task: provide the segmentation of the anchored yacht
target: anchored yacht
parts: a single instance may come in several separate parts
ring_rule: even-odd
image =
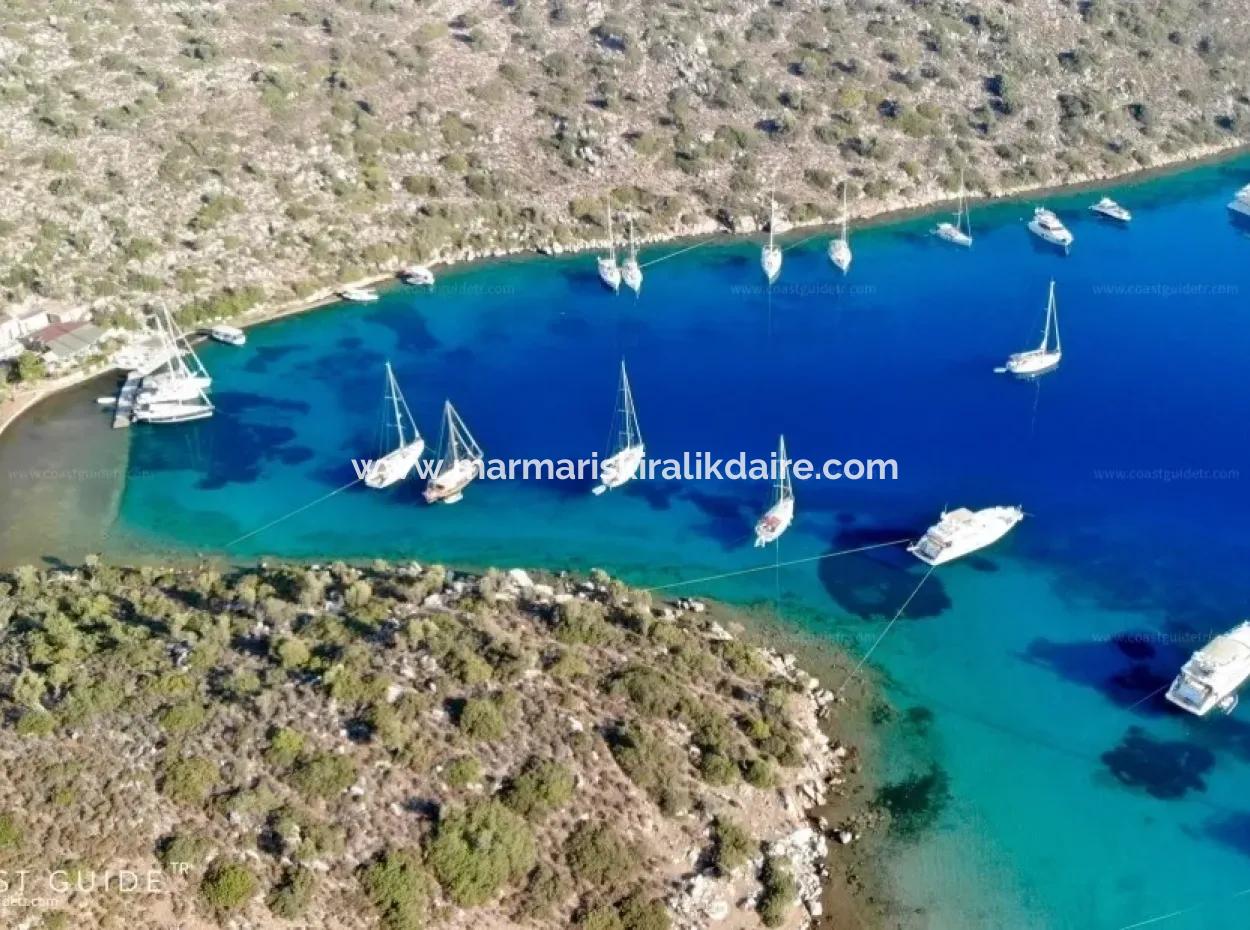
[[[1120,222],[1127,223],[1131,221],[1132,215],[1130,211],[1109,197],[1104,196],[1097,202],[1089,207],[1091,211],[1100,215]]]
[[[442,502],[450,505],[462,499],[464,489],[481,474],[484,458],[482,451],[448,399],[444,408],[444,421],[440,445],[440,456],[434,475],[430,478],[423,496],[428,503]]]
[[[612,211],[609,203],[607,217],[608,253],[598,257],[597,262],[598,273],[602,282],[615,293],[619,293],[619,289],[621,282],[621,271],[618,266],[613,236],[612,219]]]
[[[1246,216],[1250,216],[1250,184],[1247,184],[1238,191],[1233,200],[1227,204],[1228,209]]]
[[[165,361],[162,368],[143,377],[136,392],[132,416],[135,421],[153,423],[178,423],[207,418],[213,414],[214,408],[206,393],[213,383],[211,378],[185,337],[178,332],[167,308],[163,308],[155,320],[163,344]]]
[[[433,286],[435,282],[434,274],[426,265],[413,265],[405,268],[400,272],[400,277],[403,282],[410,285],[419,286]]]
[[[789,462],[787,457],[784,436],[780,440],[778,459],[778,478],[775,488],[773,503],[756,524],[754,547],[763,547],[779,539],[792,523],[794,516],[794,498],[789,471]]]
[[[1022,508],[997,506],[974,511],[964,508],[943,512],[940,521],[931,527],[919,541],[908,547],[908,551],[927,564],[937,567],[995,543],[1024,518]]]
[[[1182,668],[1165,695],[1170,702],[1197,716],[1204,716],[1210,711],[1217,708],[1225,713],[1231,713],[1238,703],[1237,691],[1250,676],[1250,621],[1245,621],[1226,633],[1219,635],[1193,654]]]
[[[852,259],[852,251],[849,244],[848,231],[847,183],[843,182],[843,199],[840,235],[831,241],[828,248],[828,254],[831,261],[844,275],[849,269]]]
[[[617,438],[612,452],[602,462],[599,469],[600,483],[591,490],[596,497],[608,490],[619,487],[635,477],[645,457],[645,446],[639,427],[631,389],[623,359],[620,369],[620,383],[618,393],[618,406],[615,417],[617,428]]]
[[[957,210],[954,216],[954,222],[945,222],[939,223],[933,232],[938,237],[950,243],[970,248],[973,242],[970,227],[970,220],[966,204],[963,171],[960,172],[960,186]]]
[[[385,364],[386,374],[386,399],[390,404],[393,423],[387,423],[388,428],[393,425],[396,435],[395,447],[380,458],[371,463],[364,477],[364,482],[368,487],[378,489],[385,488],[407,477],[424,452],[425,444],[417,428],[395,377],[389,361]]]
[[[640,294],[643,278],[643,274],[638,259],[637,249],[634,236],[632,214],[629,219],[629,254],[622,263],[621,270],[621,277],[623,281],[636,295]]]
[[[782,264],[782,251],[775,244],[775,230],[776,224],[775,201],[770,193],[769,235],[767,244],[761,250],[761,266],[767,280],[770,285],[775,282],[780,272]]]
[[[379,295],[374,289],[366,287],[355,287],[345,289],[339,292],[339,296],[344,300],[354,302],[374,302],[379,300]]]
[[[1004,367],[996,369],[996,373],[1009,373],[1026,378],[1034,378],[1053,370],[1060,364],[1062,353],[1055,297],[1055,283],[1051,280],[1042,340],[1039,347],[1014,354],[1009,357]],[[1053,347],[1050,345],[1053,331]]]
[[[1037,207],[1033,218],[1028,225],[1029,230],[1045,241],[1061,247],[1067,252],[1074,240],[1073,235],[1051,210],[1041,207]]]

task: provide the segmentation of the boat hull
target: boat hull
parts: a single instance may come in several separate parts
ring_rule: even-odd
[[[641,269],[637,262],[627,260],[622,267],[621,276],[623,283],[632,290],[635,294],[639,294],[641,289],[643,278]]]
[[[427,503],[455,503],[462,499],[464,489],[478,477],[482,463],[480,459],[470,460],[466,459],[458,462],[449,469],[440,473],[431,479],[423,495]]]
[[[599,278],[603,284],[614,292],[619,292],[621,281],[621,272],[615,261],[605,258],[600,258],[597,265]]]
[[[829,259],[841,272],[846,273],[851,265],[853,256],[849,244],[843,239],[836,239],[831,242],[828,251]]]
[[[943,530],[949,515],[943,514],[943,520],[929,529],[921,540],[907,548],[909,552],[928,565],[935,567],[948,563],[996,543],[1024,518],[1023,511],[1017,507],[993,507],[971,514],[973,521],[955,534]]]
[[[1059,366],[1061,359],[1061,353],[1055,352],[1033,352],[1015,354],[1008,359],[1006,367],[1007,372],[1021,378],[1034,378],[1053,371]]]
[[[782,264],[782,256],[779,248],[765,246],[761,254],[761,268],[770,285],[774,283],[779,275]]]
[[[212,417],[214,410],[212,404],[168,403],[158,403],[137,408],[132,416],[136,421],[157,424],[167,424],[191,422]]]
[[[424,440],[418,439],[398,449],[394,450],[372,464],[364,479],[366,486],[375,489],[386,488],[406,478],[420,459],[425,447]]]
[[[763,547],[779,539],[791,525],[794,517],[794,503],[792,498],[779,501],[765,513],[755,526],[755,547]]]
[[[970,247],[973,241],[971,237],[950,223],[941,223],[934,231],[934,235],[943,240],[949,243],[965,247]]]
[[[1236,199],[1228,203],[1227,208],[1231,211],[1250,218],[1250,201],[1244,201],[1240,199]]]
[[[631,480],[636,476],[645,457],[645,445],[635,445],[623,449],[603,461],[599,470],[600,482],[592,491],[597,495],[621,486]]]

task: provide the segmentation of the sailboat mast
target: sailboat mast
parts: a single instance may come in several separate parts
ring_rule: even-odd
[[[1054,281],[1051,282],[1048,310],[1048,320],[1052,320],[1051,327],[1053,328],[1055,341],[1055,353],[1061,352],[1061,344],[1058,320],[1057,315],[1057,307],[1054,292]]]
[[[391,365],[388,360],[385,364],[389,394],[392,405],[399,442],[397,447],[401,448],[406,444],[406,440],[400,407],[399,390]]]
[[[847,192],[848,182],[844,181],[843,186],[843,205],[841,229],[841,237],[844,242],[847,241],[847,225],[848,221],[847,198]]]
[[[1041,347],[1041,351],[1045,352],[1049,344],[1052,325],[1052,317],[1054,310],[1054,282],[1051,280],[1049,290],[1048,303],[1046,313],[1043,336]]]
[[[637,256],[637,253],[634,234],[634,227],[632,213],[629,216],[629,238],[630,258],[636,260]]]
[[[619,448],[615,451],[636,445],[641,441],[640,432],[638,428],[630,384],[625,366],[624,359],[621,363],[621,386],[620,390],[622,421],[622,432],[618,439]]]
[[[609,198],[607,213],[607,226],[609,245],[609,256],[614,262],[616,257],[612,223],[612,213],[611,204]]]
[[[784,435],[780,437],[779,452],[778,502],[793,497],[789,470]]]
[[[772,190],[770,188],[770,203],[769,226],[769,238],[768,245],[770,252],[774,247],[775,213],[775,198]]]

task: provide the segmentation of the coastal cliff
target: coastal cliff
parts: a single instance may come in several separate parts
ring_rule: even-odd
[[[0,867],[8,879],[6,926],[279,927],[294,919],[309,927],[587,928],[806,927],[822,913],[821,892],[841,916],[856,906],[849,886],[827,885],[826,856],[859,835],[815,813],[825,803],[847,806],[859,764],[857,751],[829,738],[848,710],[792,657],[738,639],[699,601],[659,602],[596,571],[587,579],[493,571],[471,576],[436,566],[261,566],[253,570],[114,568],[91,558],[82,569],[20,570],[0,577],[0,758],[8,776],[0,789]]]

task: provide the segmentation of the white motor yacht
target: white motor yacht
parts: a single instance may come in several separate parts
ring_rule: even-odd
[[[365,303],[379,301],[379,295],[374,289],[365,287],[354,287],[345,289],[339,292],[339,296],[346,301]]]
[[[1226,713],[1231,713],[1238,701],[1237,691],[1250,676],[1250,621],[1245,621],[1227,632],[1216,637],[1192,655],[1167,691],[1166,697],[1170,702],[1195,715],[1202,716],[1217,708]]]
[[[1067,252],[1074,240],[1074,236],[1051,210],[1041,207],[1035,209],[1033,218],[1028,225],[1029,230],[1038,237],[1049,243],[1062,247]]]
[[[1228,209],[1245,216],[1250,217],[1250,184],[1247,184],[1238,191],[1233,200],[1227,204]]]
[[[413,265],[406,268],[401,272],[400,277],[403,282],[410,285],[419,286],[434,286],[435,280],[433,273],[426,265]]]
[[[242,329],[224,324],[217,324],[210,327],[207,331],[207,335],[215,341],[234,346],[243,346],[246,342],[246,335]]]
[[[927,564],[937,567],[995,543],[1023,519],[1024,513],[1020,507],[997,506],[975,511],[964,508],[943,512],[940,521],[931,527],[919,541],[908,547],[908,551]]]
[[[1130,222],[1132,218],[1131,212],[1109,197],[1103,197],[1088,208],[1093,212],[1105,217],[1124,223]]]

